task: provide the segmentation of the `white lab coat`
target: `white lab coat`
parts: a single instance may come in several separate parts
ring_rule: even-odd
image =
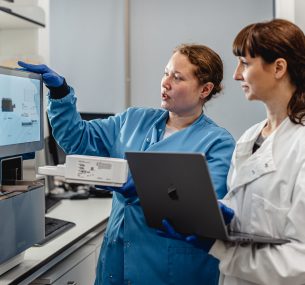
[[[237,143],[233,156],[230,170],[228,176],[228,184],[229,192],[222,201],[227,205],[235,210],[235,217],[231,224],[232,229],[238,231],[273,237],[277,237],[291,240],[289,244],[279,245],[266,245],[262,246],[252,245],[235,245],[217,240],[209,252],[220,260],[220,268],[221,274],[219,284],[230,285],[250,284],[283,285],[305,284],[305,127],[293,124],[287,117],[277,129],[270,135],[256,152],[252,154],[253,144],[267,121],[260,123],[247,130]]]

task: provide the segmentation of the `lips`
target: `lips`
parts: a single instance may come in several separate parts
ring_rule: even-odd
[[[162,92],[161,95],[162,100],[166,100],[170,98],[169,97],[165,92]]]

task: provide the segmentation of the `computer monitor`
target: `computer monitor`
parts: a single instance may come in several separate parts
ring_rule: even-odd
[[[0,158],[15,156],[37,151],[43,148],[43,97],[42,80],[41,75],[24,71],[1,67],[0,68],[0,99],[1,103],[0,116]]]

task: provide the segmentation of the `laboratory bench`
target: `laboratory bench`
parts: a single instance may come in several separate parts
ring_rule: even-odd
[[[21,263],[4,274],[0,276],[0,285],[15,284],[21,285],[30,284],[93,284],[95,276],[95,269],[103,236],[111,209],[112,198],[91,198],[86,200],[62,200],[59,205],[50,211],[46,216],[74,222],[76,225],[44,245],[39,247],[37,246],[32,247],[25,251],[24,259]]]

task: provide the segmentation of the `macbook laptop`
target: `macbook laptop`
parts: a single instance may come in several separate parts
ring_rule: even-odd
[[[162,224],[162,219],[168,219],[177,232],[188,234],[195,234],[201,237],[205,237],[241,243],[261,243],[280,244],[288,242],[287,240],[242,233],[230,232],[225,225],[223,217],[218,205],[217,199],[210,176],[207,162],[205,156],[200,153],[173,153],[151,152],[126,152],[126,157],[132,174],[143,211],[148,225],[154,228],[163,229]]]

